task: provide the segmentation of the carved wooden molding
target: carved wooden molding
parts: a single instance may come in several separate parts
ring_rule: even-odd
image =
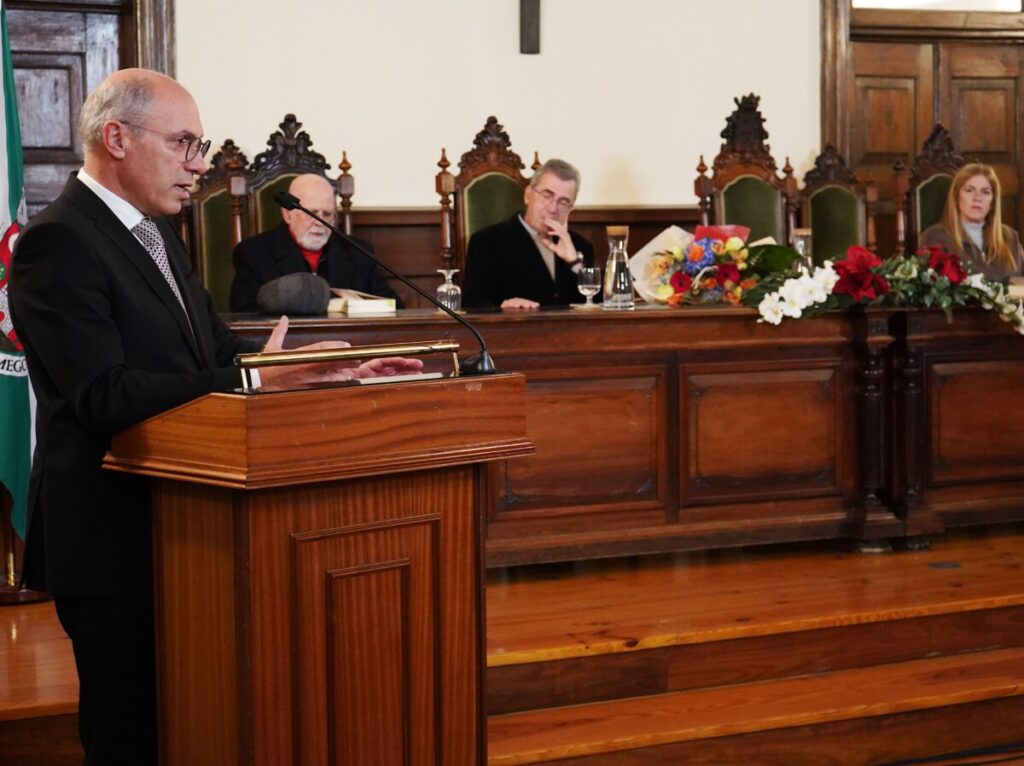
[[[495,116],[489,116],[483,128],[474,139],[475,148],[462,155],[458,165],[461,171],[460,177],[480,165],[505,167],[512,171],[509,176],[521,176],[520,171],[525,167],[520,156],[511,150],[511,143],[508,135]]]
[[[279,124],[279,130],[272,133],[267,140],[268,150],[256,155],[250,170],[250,180],[253,185],[257,186],[286,170],[298,173],[313,173],[325,176],[330,166],[323,155],[311,149],[312,141],[307,132],[301,131],[302,123],[298,122],[294,114],[286,114],[283,121]]]
[[[199,180],[200,187],[207,187],[224,181],[228,176],[243,173],[248,163],[247,157],[230,137],[210,159],[210,168]]]
[[[828,143],[815,160],[815,167],[807,172],[804,178],[805,189],[815,187],[829,183],[839,183],[853,187],[858,184],[857,176],[850,170],[844,158],[835,145]]]
[[[964,158],[956,152],[950,132],[940,123],[936,123],[922,147],[922,152],[915,158],[910,170],[910,178],[911,186],[916,186],[918,181],[923,180],[937,173],[948,173],[953,174],[966,163]]]
[[[740,175],[753,175],[771,183],[778,188],[782,189],[782,181],[778,176],[776,163],[770,152],[770,146],[765,142],[769,135],[764,126],[764,119],[759,110],[760,96],[752,94],[734,99],[737,109],[726,118],[726,126],[721,135],[725,140],[718,155],[714,158],[712,179],[716,189],[721,190],[727,182]]]
[[[175,26],[174,9],[174,0],[135,0],[134,6],[135,14],[136,38],[135,42],[137,66],[154,70],[174,77],[176,68],[174,30]]]
[[[850,62],[850,0],[821,0],[821,23],[822,55],[820,84],[821,94],[821,138],[824,143],[835,145],[841,154],[848,155],[850,150],[848,111],[849,90],[848,85]]]

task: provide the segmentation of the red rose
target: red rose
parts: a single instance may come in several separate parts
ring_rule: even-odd
[[[677,294],[686,292],[690,289],[693,279],[691,276],[682,271],[678,271],[673,273],[670,279],[670,283]]]
[[[945,276],[951,284],[958,284],[965,280],[968,275],[962,264],[958,255],[954,253],[946,252],[937,247],[928,247],[928,268],[932,269],[940,276]]]

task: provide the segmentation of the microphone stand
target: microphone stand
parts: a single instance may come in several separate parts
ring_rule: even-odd
[[[481,335],[471,323],[443,304],[409,279],[382,261],[368,250],[336,227],[302,205],[297,197],[281,189],[273,195],[274,201],[283,208],[289,210],[300,210],[329,229],[343,240],[422,296],[438,308],[462,324],[472,333],[479,345],[481,351],[477,355],[460,362],[461,375],[480,375],[493,374],[497,372],[484,340]]]

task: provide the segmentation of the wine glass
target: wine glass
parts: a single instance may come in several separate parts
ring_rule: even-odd
[[[437,289],[436,294],[437,300],[448,308],[453,311],[460,311],[462,296],[460,287],[453,282],[454,275],[458,273],[458,269],[438,269],[437,271],[443,275],[444,281]]]
[[[578,271],[577,278],[577,283],[580,293],[586,297],[586,303],[581,307],[586,309],[597,308],[593,301],[593,296],[597,294],[601,289],[601,270],[597,267],[583,267]]]

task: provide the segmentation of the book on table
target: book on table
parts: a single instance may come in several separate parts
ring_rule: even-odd
[[[393,314],[396,310],[396,301],[392,298],[386,298],[355,290],[342,288],[331,288],[332,297],[329,302],[327,309],[328,313],[345,313],[351,316],[356,315],[379,314]]]

